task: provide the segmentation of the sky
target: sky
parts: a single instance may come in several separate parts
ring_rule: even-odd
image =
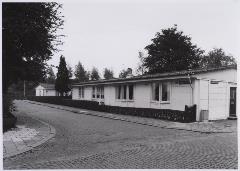
[[[164,29],[171,27],[177,24],[178,30],[183,31],[185,35],[192,37],[192,42],[207,52],[215,48],[222,48],[227,53],[236,57],[239,51],[238,46],[239,30],[240,28],[238,23],[239,15],[238,11],[240,2],[237,0],[196,0],[192,1],[188,0],[123,0],[101,0],[95,1],[93,0],[83,1],[62,1],[63,5],[62,11],[65,18],[64,29],[60,33],[66,36],[63,40],[64,44],[58,47],[61,51],[55,54],[48,64],[58,65],[60,55],[64,55],[68,64],[74,69],[79,60],[87,70],[91,70],[93,66],[97,67],[102,76],[103,69],[106,67],[113,70],[115,77],[118,77],[120,71],[129,67],[135,70],[139,61],[138,56],[138,51],[143,51],[146,46],[150,44],[156,33]]]

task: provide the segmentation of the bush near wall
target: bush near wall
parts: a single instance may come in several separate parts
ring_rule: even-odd
[[[35,96],[33,97],[28,97],[29,100],[37,101],[39,102],[55,104],[59,105],[63,105],[73,107],[81,108],[98,111],[102,112],[117,113],[115,114],[129,115],[145,117],[154,118],[165,120],[175,121],[180,122],[192,122],[196,121],[196,105],[190,106],[192,107],[185,106],[185,111],[174,110],[168,109],[160,109],[144,108],[122,107],[117,106],[99,105],[99,103],[95,101],[77,100],[66,99],[62,97],[58,97],[54,96],[52,97],[48,96]]]
[[[3,94],[3,106],[2,110],[3,114],[2,114],[3,132],[5,132],[10,129],[15,127],[17,120],[17,118],[12,114],[13,110],[15,110],[12,102],[13,100],[10,95]]]

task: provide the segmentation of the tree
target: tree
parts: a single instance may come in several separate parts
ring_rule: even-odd
[[[3,91],[6,92],[8,87],[13,83],[19,80],[26,80],[33,81],[40,80],[45,74],[46,61],[50,59],[53,55],[53,51],[57,51],[56,46],[62,43],[59,38],[60,35],[56,35],[56,31],[62,27],[63,23],[63,17],[60,12],[61,6],[60,4],[54,2],[28,3],[8,3],[4,2],[6,3],[2,3],[2,40],[3,44],[2,48],[3,52],[2,54],[3,68]]]
[[[62,55],[60,58],[60,61],[57,74],[57,78],[55,84],[55,89],[59,92],[62,97],[64,95],[62,94],[69,92],[70,88],[69,87],[70,80],[69,79],[69,74],[68,70],[66,66],[65,58]]]
[[[203,51],[199,49],[196,45],[193,45],[191,41],[191,37],[184,35],[182,31],[177,31],[177,24],[174,27],[166,29],[162,29],[161,33],[157,31],[156,37],[152,39],[152,43],[144,48],[148,51],[148,56],[143,58],[143,65],[148,71],[148,73],[158,73],[190,69],[199,67],[200,56],[203,54]]]
[[[72,68],[68,63],[67,66],[68,71],[69,75],[69,78],[72,78],[73,74],[73,72]]]
[[[76,78],[76,81],[80,82],[84,82],[89,80],[89,73],[85,70],[83,65],[82,65],[80,61],[79,61],[77,65],[75,66],[75,70],[74,74]]]
[[[111,79],[115,77],[113,76],[114,74],[112,70],[105,68],[104,71],[103,76],[104,74],[104,78],[108,80],[109,79]]]
[[[120,71],[119,78],[127,78],[129,76],[133,76],[132,73],[132,69],[131,68],[127,68],[125,71],[124,68],[121,72]]]
[[[51,66],[47,69],[47,73],[46,82],[49,83],[55,83],[56,77]]]
[[[147,70],[145,66],[143,65],[144,61],[144,56],[143,52],[139,52],[139,56],[138,57],[140,61],[138,64],[136,71],[136,72],[138,75],[142,75],[148,72],[147,71]]]
[[[90,77],[91,77],[91,80],[99,80],[100,78],[99,73],[97,69],[98,68],[93,67],[93,69],[92,69]]]
[[[209,52],[208,53],[208,54],[203,56],[201,59],[200,66],[203,68],[215,68],[223,66],[232,65],[237,65],[236,62],[235,58],[232,58],[234,57],[230,55],[226,55],[222,48],[215,48]]]

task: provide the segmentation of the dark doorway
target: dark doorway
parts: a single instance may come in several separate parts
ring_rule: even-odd
[[[230,116],[236,117],[236,87],[230,87]]]

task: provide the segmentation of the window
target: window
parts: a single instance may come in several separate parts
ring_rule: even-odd
[[[153,83],[152,88],[153,92],[152,90],[152,100],[157,101],[159,101],[159,83]]]
[[[79,87],[79,98],[84,98],[84,87]]]
[[[104,99],[104,87],[101,87],[100,90],[100,95],[101,99]]]
[[[104,99],[104,87],[102,86],[103,87],[99,87],[93,86],[92,89],[92,98],[99,98]]]
[[[154,101],[158,101],[160,100],[162,102],[169,102],[170,100],[170,88],[169,83],[165,82],[161,83],[153,83],[152,86],[152,100]]]
[[[127,85],[129,84],[125,84],[123,85],[118,85],[116,88],[116,99],[129,100],[133,100],[134,98],[134,88],[133,84]]]
[[[129,90],[129,100],[133,100],[133,85],[130,85],[128,86]]]
[[[121,86],[120,84],[117,88],[117,99],[121,99]]]
[[[123,88],[123,99],[127,99],[127,85],[124,85]]]
[[[162,83],[162,89],[161,93],[162,97],[161,95],[161,101],[169,101],[170,92],[169,89],[168,83]]]
[[[96,98],[96,89],[94,85],[92,88],[92,98]]]
[[[95,97],[100,98],[100,89],[101,88],[97,87],[97,96]]]

